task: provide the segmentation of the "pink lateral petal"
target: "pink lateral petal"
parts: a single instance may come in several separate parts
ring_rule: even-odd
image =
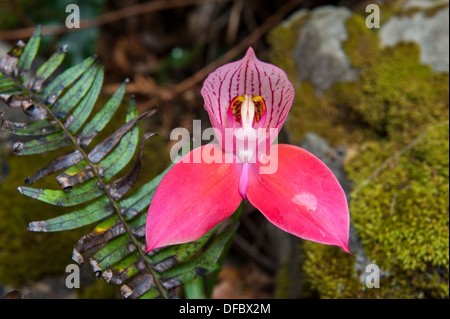
[[[198,148],[183,157],[180,162],[176,163],[163,178],[156,190],[149,208],[146,223],[146,234],[147,252],[156,248],[192,241],[198,239],[219,223],[231,215],[238,207],[242,200],[238,188],[239,178],[242,165],[232,162],[228,157],[225,161],[225,156],[219,145],[209,144]],[[206,163],[201,155],[208,149],[208,154],[213,151],[220,155],[221,159],[216,162]]]
[[[349,252],[348,242],[349,238],[349,211],[345,194],[336,178],[327,166],[312,154],[301,148],[290,145],[276,144],[271,146],[270,162],[278,161],[278,168],[274,174],[260,174],[263,165],[259,163],[251,164],[247,198],[250,202],[265,215],[268,220],[281,229],[296,236],[319,243],[340,246],[344,251]]]

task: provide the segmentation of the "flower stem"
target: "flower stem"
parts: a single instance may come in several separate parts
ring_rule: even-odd
[[[206,297],[204,285],[204,278],[202,277],[198,277],[192,281],[185,284],[184,286],[184,290],[186,298],[187,299],[206,299]]]

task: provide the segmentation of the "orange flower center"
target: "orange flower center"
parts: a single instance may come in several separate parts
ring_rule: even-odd
[[[256,124],[260,126],[265,123],[260,123],[266,110],[266,105],[264,99],[260,96],[250,95],[246,94],[241,96],[237,96],[231,101],[230,106],[230,110],[235,122],[241,125],[242,128],[252,128]]]

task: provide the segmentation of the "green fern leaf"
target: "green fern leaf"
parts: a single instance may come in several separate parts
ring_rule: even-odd
[[[95,62],[96,58],[94,57],[89,57],[80,63],[68,69],[59,75],[45,87],[43,91],[40,95],[45,101],[49,105],[53,104],[62,92],[62,91],[68,87],[73,83]]]
[[[216,236],[219,225],[197,241],[145,253],[145,232],[146,212],[157,186],[170,167],[152,180],[134,190],[141,168],[144,143],[155,133],[141,134],[138,123],[142,119],[156,114],[155,108],[139,115],[134,98],[130,98],[125,122],[111,134],[95,145],[89,146],[105,128],[113,125],[111,119],[122,104],[125,95],[127,80],[123,83],[99,111],[91,116],[98,99],[104,81],[104,68],[95,57],[90,57],[55,76],[66,54],[66,46],[62,47],[40,66],[34,74],[30,72],[39,48],[41,29],[39,26],[26,45],[20,41],[0,61],[0,98],[11,108],[21,108],[30,121],[22,123],[7,120],[4,114],[0,114],[1,130],[20,136],[28,136],[27,140],[13,144],[13,152],[17,155],[41,154],[60,149],[67,150],[64,154],[56,157],[24,182],[29,186],[18,186],[19,193],[52,205],[73,207],[73,211],[47,220],[30,222],[27,230],[37,232],[48,232],[65,231],[93,224],[93,230],[84,236],[73,246],[72,259],[81,265],[85,263],[85,255],[90,251],[89,263],[97,277],[102,277],[106,282],[119,285],[122,296],[128,298],[168,298],[172,289],[217,269],[219,260],[237,228],[237,221],[233,221]],[[33,183],[55,173],[60,189],[45,189],[30,187]],[[128,171],[118,176],[128,166]]]
[[[38,92],[41,90],[43,84],[56,70],[60,66],[64,59],[67,51],[67,46],[63,46],[56,51],[47,61],[40,66],[36,73],[35,82],[31,85],[32,89]]]
[[[22,83],[25,79],[24,77],[30,69],[32,62],[33,62],[38,50],[40,42],[41,28],[39,25],[34,32],[28,43],[20,56],[17,66]]]
[[[6,120],[3,120],[1,129],[11,134],[23,136],[43,136],[62,131],[55,123],[52,124],[51,122],[43,120],[26,123],[15,122]]]

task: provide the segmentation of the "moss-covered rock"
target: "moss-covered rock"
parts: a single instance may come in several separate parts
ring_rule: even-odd
[[[350,203],[351,219],[352,223],[357,230],[367,254],[372,261],[389,274],[381,279],[380,289],[368,289],[360,281],[361,273],[355,273],[354,256],[343,254],[339,249],[312,243],[305,243],[306,259],[304,270],[313,288],[319,291],[321,297],[336,298],[372,297],[395,298],[421,298],[425,297],[444,298],[448,296],[449,224],[448,225],[449,163],[448,157],[449,149],[449,125],[436,124],[427,130],[413,147],[402,155],[357,193],[353,193]],[[359,156],[349,166],[349,176],[361,184],[366,176],[370,176],[396,149],[390,142],[372,142],[364,145]]]
[[[358,193],[353,195],[350,204],[353,225],[357,228],[367,253],[373,261],[390,273],[393,279],[403,278],[405,282],[404,297],[444,297],[448,295],[449,225],[449,198],[449,158],[449,128],[448,123],[434,125],[427,130],[424,136],[408,151],[401,156]],[[349,168],[350,176],[356,179],[367,174],[367,168],[374,164],[379,166],[382,154],[386,157],[395,151],[395,146],[389,142],[371,144]]]
[[[350,82],[337,82],[319,95],[312,82],[305,80],[299,81],[292,53],[305,25],[313,14],[306,12],[277,27],[268,38],[274,48],[272,62],[288,68],[287,72],[297,88],[294,104],[286,126],[293,142],[298,143],[307,131],[313,131],[325,137],[332,145],[346,145],[352,155],[346,161],[346,170],[356,186],[350,197],[351,222],[370,261],[377,264],[383,271],[379,289],[366,289],[355,256],[342,253],[338,248],[306,242],[301,243],[304,259],[302,270],[311,289],[311,295],[327,298],[425,298],[448,298],[449,292],[449,242],[449,173],[448,169],[449,139],[449,72],[438,72],[422,62],[420,43],[402,42],[383,47],[380,40],[380,29],[368,29],[365,24],[366,13],[354,13],[346,21],[347,39],[341,42],[353,70],[358,70],[357,80]],[[382,23],[396,15],[405,14],[402,6],[391,3],[388,7],[381,7]],[[428,7],[425,12],[430,19],[441,10],[449,10],[440,3],[438,11]],[[421,13],[407,8],[408,16]]]

